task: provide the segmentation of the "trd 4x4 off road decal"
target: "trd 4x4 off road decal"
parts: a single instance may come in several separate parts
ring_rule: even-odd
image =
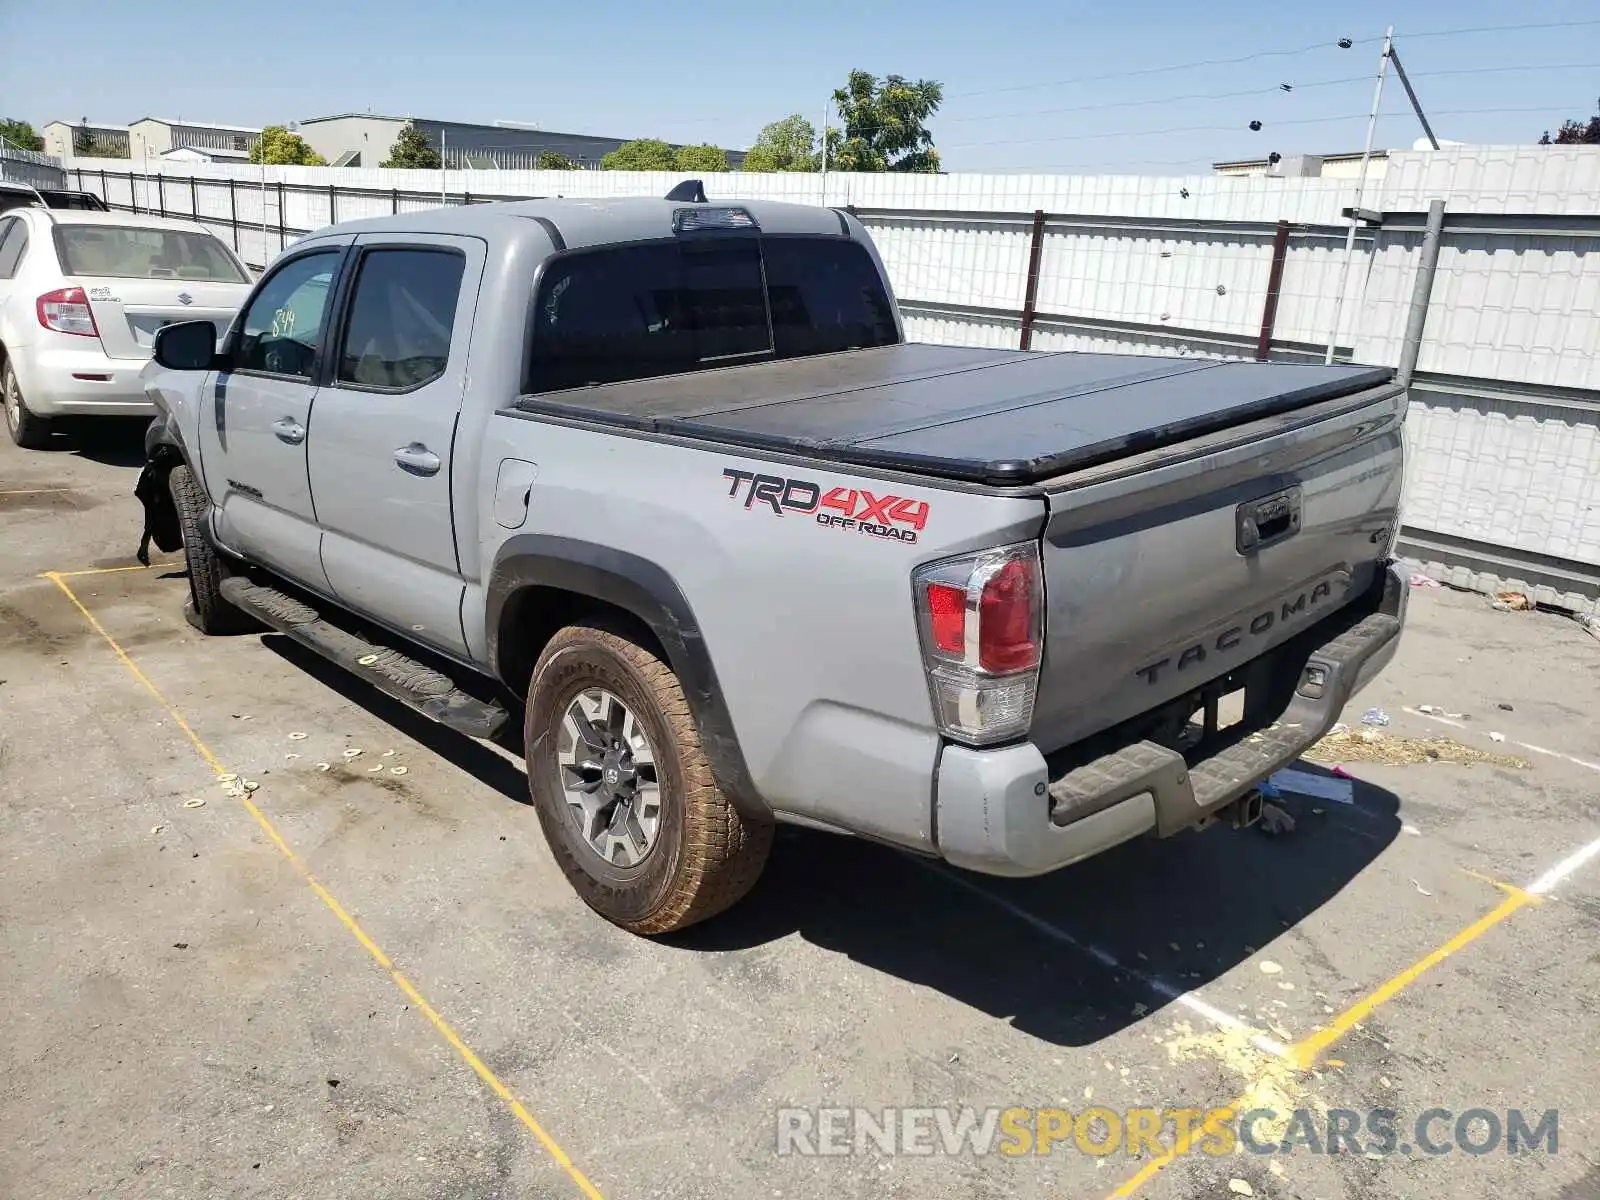
[[[813,515],[818,525],[914,544],[928,520],[929,504],[887,493],[880,495],[864,489],[836,487],[824,491],[824,485],[808,480],[767,475],[729,468],[721,473],[730,483],[728,496],[754,512],[770,510],[779,517],[791,514]]]

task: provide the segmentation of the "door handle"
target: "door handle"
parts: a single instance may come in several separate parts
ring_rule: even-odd
[[[404,471],[419,476],[432,476],[440,470],[442,465],[441,459],[424,445],[416,442],[394,450],[395,463]]]
[[[303,442],[306,436],[306,430],[304,426],[292,417],[285,416],[272,423],[272,428],[275,436],[281,441],[291,445],[297,445]]]

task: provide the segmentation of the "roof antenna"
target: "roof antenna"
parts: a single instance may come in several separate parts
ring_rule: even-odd
[[[665,199],[677,202],[706,203],[707,199],[701,179],[691,179],[682,182],[674,187],[666,194]]]

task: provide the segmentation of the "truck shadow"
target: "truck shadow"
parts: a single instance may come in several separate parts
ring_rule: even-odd
[[[870,842],[783,826],[763,878],[749,896],[727,913],[662,941],[685,952],[707,954],[754,948],[795,934],[862,965],[935,990],[1049,1043],[1088,1046],[1164,1008],[1173,992],[1201,989],[1295,928],[1356,878],[1401,833],[1398,796],[1358,780],[1351,805],[1285,796],[1280,802],[1295,817],[1296,829],[1277,836],[1221,826],[1168,839],[1140,838],[1073,867],[1034,879],[1010,880],[971,874]],[[517,763],[424,717],[280,635],[267,634],[263,646],[511,801],[528,804],[526,777]],[[500,745],[514,759],[521,756],[520,721],[512,719]],[[1327,775],[1312,763],[1299,769]]]
[[[770,942],[794,933],[863,965],[939,991],[1049,1043],[1090,1045],[1163,1008],[1175,992],[1202,988],[1294,928],[1351,882],[1401,831],[1395,794],[1357,781],[1353,806],[1285,798],[1297,828],[1279,836],[1221,826],[1168,839],[1139,839],[1063,871],[1023,881],[968,874],[867,843],[803,830],[782,830],[765,876],[749,898],[725,915],[670,940],[698,952],[726,951]]]
[[[261,637],[262,645],[319,683],[375,716],[445,761],[451,763],[487,787],[518,803],[530,804],[524,770],[484,744],[453,731],[380,692],[349,673],[279,633],[268,633]],[[520,722],[513,716],[498,743],[506,752],[518,758],[522,755]]]

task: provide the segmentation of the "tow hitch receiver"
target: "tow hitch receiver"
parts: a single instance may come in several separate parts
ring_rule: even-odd
[[[1259,789],[1252,789],[1229,805],[1227,810],[1234,828],[1243,829],[1254,825],[1261,819],[1263,807],[1263,796]]]

